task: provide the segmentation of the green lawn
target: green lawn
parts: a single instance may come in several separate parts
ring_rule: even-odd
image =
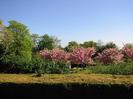
[[[70,83],[79,83],[83,84],[81,83],[92,84],[119,84],[132,85],[133,83],[133,75],[117,75],[101,74],[86,74],[80,73],[82,74],[78,74],[74,73],[76,74],[47,74],[43,75],[40,77],[36,77],[35,74],[0,74],[0,83],[10,83],[21,84],[25,84],[40,83],[38,84],[43,83],[47,83],[51,84],[56,83],[61,83],[65,84]]]

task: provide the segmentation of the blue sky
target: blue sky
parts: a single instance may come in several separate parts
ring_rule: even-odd
[[[32,33],[37,33],[41,35],[45,34],[46,33],[50,35],[54,35],[61,39],[61,44],[64,46],[70,41],[74,40],[80,43],[87,41],[92,40],[96,41],[101,40],[105,42],[113,41],[120,46],[122,46],[122,43],[133,43],[133,0],[0,0],[0,19],[2,19],[6,25],[9,19],[10,20],[16,20],[23,23],[28,26],[28,27]]]

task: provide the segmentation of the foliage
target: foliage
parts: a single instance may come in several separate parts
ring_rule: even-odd
[[[40,55],[45,59],[53,61],[67,61],[68,57],[69,57],[67,53],[65,51],[58,48],[56,48],[51,50],[43,49],[45,50],[40,51]]]
[[[58,73],[56,74],[60,73],[58,74],[64,73],[68,73],[69,71],[69,63],[64,61],[54,61],[44,60],[39,56],[34,56],[34,58],[33,58],[30,66],[29,66],[32,70],[32,72],[37,73],[44,73],[42,74],[47,73]]]
[[[61,43],[60,45],[61,40],[60,40],[55,36],[51,36],[51,37],[53,40],[54,41],[53,46],[55,48],[61,48]]]
[[[31,61],[32,53],[32,42],[31,40],[29,31],[25,25],[16,21],[9,21],[9,26],[7,27],[2,24],[1,27],[2,28],[0,32],[1,36],[0,34],[0,63],[2,68],[1,68],[2,70],[5,69],[4,71],[11,72],[15,72],[21,70],[19,69],[24,67],[21,65],[27,64]]]
[[[111,48],[117,48],[117,45],[116,44],[112,42],[108,42],[105,46],[106,49]]]
[[[73,64],[94,64],[94,62],[92,58],[93,54],[94,56],[95,50],[94,48],[76,48],[78,49],[74,49],[73,52],[70,53],[70,55],[69,59],[72,65]]]
[[[123,52],[125,55],[126,56],[132,60],[133,62],[133,48],[129,48],[125,46],[123,49]]]
[[[14,40],[13,38],[12,46],[9,50],[9,53],[6,54],[5,57],[8,61],[9,59],[9,63],[16,64],[21,64],[26,63],[31,61],[32,53],[32,42],[31,37],[29,31],[25,25],[16,21],[9,21],[8,31],[9,29],[13,34]]]
[[[64,73],[68,73],[69,71],[69,66],[70,66],[69,62],[63,61],[55,61],[45,60],[41,57],[38,55],[33,55],[31,63],[29,64],[24,65],[24,66],[21,70],[21,71],[26,70],[24,71],[28,70],[26,71],[39,74],[50,73],[60,73],[58,74]]]
[[[45,69],[46,69],[45,73],[56,74],[68,73],[70,71],[69,68],[70,70],[69,66],[70,66],[69,62],[63,61],[46,61],[45,64]]]
[[[17,64],[13,65],[10,65],[13,63],[1,64],[0,63],[1,66],[1,70],[0,68],[1,72],[14,73],[34,73],[40,70],[44,63],[45,63],[43,59],[37,55],[33,55],[33,56],[30,62],[26,63]]]
[[[0,60],[1,64],[4,64],[5,63],[6,65],[9,59],[6,57],[9,57],[9,54],[13,51],[10,49],[14,46],[13,45],[12,43],[14,42],[14,37],[13,33],[9,30],[8,31],[7,27],[2,24],[0,26],[1,30],[0,31]]]
[[[33,44],[33,52],[37,52],[39,49],[38,44],[39,46],[40,36],[37,34],[32,34],[31,36]]]
[[[65,47],[65,50],[68,52],[72,52],[74,48],[75,49],[79,47],[79,45],[76,41],[72,41],[67,44],[69,45]]]
[[[42,68],[45,68],[45,62],[40,55],[33,55],[32,58],[32,62],[31,60],[30,64],[31,65],[27,64],[27,68],[32,72],[36,73],[40,72],[43,73],[44,72]]]
[[[53,61],[70,61],[71,64],[94,64],[92,57],[94,55],[95,51],[95,49],[93,48],[78,48],[76,49],[75,49],[70,53],[67,52],[67,54],[64,50],[58,49],[49,50],[45,49],[47,50],[42,50],[40,53],[44,58],[45,59]]]
[[[111,42],[107,43],[108,44],[103,45],[101,41],[97,43],[93,41],[86,41],[82,44],[79,45],[76,41],[72,41],[68,43],[68,46],[67,46],[63,49],[60,44],[60,40],[58,40],[58,38],[54,36],[50,36],[47,34],[40,36],[37,34],[33,34],[31,35],[27,27],[23,24],[13,20],[9,21],[9,26],[5,26],[1,20],[0,21],[0,71],[4,70],[4,72],[24,73],[26,72],[31,73],[65,73],[69,71],[70,66],[75,65],[78,67],[82,67],[88,65],[94,65],[98,64],[99,65],[98,62],[99,62],[104,65],[103,66],[98,66],[94,67],[94,71],[103,73],[120,74],[132,74],[132,70],[133,66],[132,67],[133,57],[133,45],[131,44],[127,44],[120,50],[119,51],[115,43]],[[110,66],[105,66],[105,65],[109,65]],[[35,53],[39,53],[39,55],[37,54]]]
[[[98,64],[98,66],[93,67],[89,67],[88,69],[90,74],[90,70],[92,73],[107,74],[111,74],[126,75],[132,75],[133,73],[133,64],[131,63],[121,63],[117,64],[113,64],[107,65],[102,65]]]
[[[123,48],[126,48],[124,47],[132,49],[133,48],[133,44],[131,43],[126,43]]]
[[[82,44],[81,45],[80,43],[81,47],[85,48],[92,47],[96,48],[97,47],[97,43],[93,41],[86,41]]]
[[[1,19],[0,21],[0,25],[4,24],[3,23]]]
[[[60,40],[59,40],[55,37],[50,36],[46,34],[42,36],[38,46],[39,48],[39,50],[43,50],[44,48],[51,49],[58,47]]]
[[[97,44],[97,53],[101,53],[103,50],[111,48],[116,48],[117,50],[117,45],[115,43],[111,42],[109,42],[104,45],[102,43],[104,42],[99,41]]]
[[[101,54],[100,52],[98,57],[97,55],[97,59],[104,64],[111,64],[115,63],[116,64],[122,62],[123,56],[124,56],[121,52],[114,48],[108,48],[110,49],[105,49]]]

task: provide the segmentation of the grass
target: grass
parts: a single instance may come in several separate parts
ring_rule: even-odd
[[[37,84],[35,83],[42,84],[56,84],[60,83],[58,84],[76,83],[83,84],[81,83],[92,84],[118,84],[133,85],[133,75],[118,75],[102,74],[93,74],[75,73],[73,74],[45,74],[40,77],[35,77],[35,74],[0,74],[0,83],[7,83],[24,84]]]

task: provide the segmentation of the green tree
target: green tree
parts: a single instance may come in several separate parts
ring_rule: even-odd
[[[67,44],[69,45],[65,47],[65,50],[69,52],[70,52],[74,49],[79,47],[79,45],[76,41],[72,41]]]
[[[133,48],[133,44],[131,43],[126,43],[124,46],[124,47]]]
[[[3,63],[1,61],[4,51],[4,45],[3,41],[4,35],[4,28],[5,28],[3,24],[2,20],[0,20],[0,63]]]
[[[109,42],[104,45],[103,45],[101,41],[101,45],[99,41],[97,48],[97,52],[100,53],[104,50],[110,48],[118,48],[116,44],[112,42]]]
[[[105,48],[117,48],[117,45],[113,42],[108,42],[105,46]]]
[[[55,37],[54,36],[50,36],[47,34],[46,34],[42,36],[38,46],[39,48],[39,50],[41,50],[45,48],[50,49],[52,49],[60,46],[58,46],[60,41],[61,40],[59,40]]]
[[[30,62],[32,57],[32,42],[30,33],[26,26],[23,24],[13,20],[12,20],[10,21],[9,22],[9,26],[7,27],[9,31],[11,31],[12,32],[14,37],[11,48],[10,49],[8,56],[7,54],[6,57],[10,62],[10,63],[15,64],[20,64]]]
[[[61,48],[61,43],[60,45],[61,40],[60,40],[55,36],[51,36],[51,37],[53,40],[54,41],[53,46],[55,48]]]
[[[88,41],[84,42],[82,45],[81,43],[81,47],[87,48],[90,47],[97,47],[97,43],[93,41]]]
[[[39,50],[38,45],[39,45],[40,37],[38,34],[32,34],[31,36],[33,44],[33,52],[35,52]]]
[[[3,24],[2,20],[0,20],[0,25]]]
[[[6,56],[7,54],[8,56],[11,51],[11,47],[14,40],[12,39],[14,39],[13,34],[10,30],[8,30],[6,26],[5,27],[2,21],[0,23],[1,23],[0,26],[0,58],[1,64],[4,60],[5,61],[7,60],[3,58],[7,57]]]
[[[5,27],[4,26],[2,20],[0,20],[0,41],[2,41],[3,36],[4,32],[5,31],[3,31]]]

